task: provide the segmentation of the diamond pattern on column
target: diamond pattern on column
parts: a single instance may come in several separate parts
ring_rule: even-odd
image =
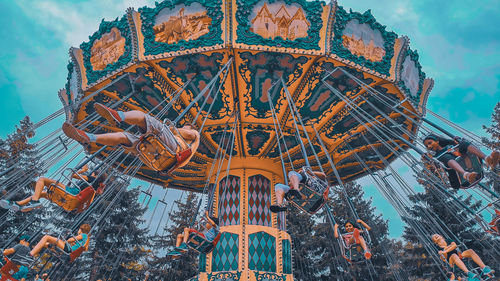
[[[248,224],[255,225],[272,226],[271,213],[269,209],[271,196],[270,184],[270,180],[262,175],[255,175],[248,178]]]
[[[230,175],[219,182],[219,220],[220,226],[235,225],[240,224],[240,214],[239,216],[240,202],[239,196],[240,194],[240,177]]]
[[[238,270],[238,258],[239,238],[238,234],[235,234],[227,232],[223,232],[220,239],[212,253],[212,271],[231,271]]]
[[[199,271],[202,272],[206,272],[206,254],[200,254],[199,257]]]
[[[251,234],[248,236],[249,250],[248,248],[249,266],[249,270],[255,270],[271,272],[276,272],[276,241],[275,237],[263,231]]]
[[[283,262],[282,266],[282,270],[284,274],[291,274],[292,272],[292,266],[291,249],[291,245],[290,240],[286,239],[284,240],[282,240],[282,258]]]

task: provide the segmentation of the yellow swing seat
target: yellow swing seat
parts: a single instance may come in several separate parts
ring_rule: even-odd
[[[55,184],[51,184],[47,189],[47,199],[61,207],[65,210],[69,212],[76,210],[79,213],[83,211],[89,207],[93,200],[95,195],[94,189],[90,185],[83,190],[77,195],[73,195],[67,192],[66,190]]]

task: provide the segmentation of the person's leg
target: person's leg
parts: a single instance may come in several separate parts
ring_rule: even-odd
[[[40,198],[43,191],[45,187],[50,185],[51,184],[56,184],[57,182],[55,180],[43,177],[40,177],[35,184],[34,193],[33,195],[26,198],[18,201],[16,202],[17,204],[22,206],[27,204],[28,203],[32,200],[38,201]]]
[[[176,245],[174,246],[178,247],[180,246],[183,240],[184,235],[182,234],[178,234],[177,236]]]
[[[146,126],[145,113],[141,111],[135,110],[130,111],[126,112],[114,110],[99,103],[94,104],[94,108],[98,114],[104,117],[111,125],[116,126],[121,122],[124,122],[130,125],[138,125],[141,129],[146,130]]]
[[[479,175],[475,172],[467,172],[459,165],[457,161],[453,160],[449,160],[447,163],[448,166],[456,171],[464,178],[470,183],[472,183],[476,181]]]
[[[95,142],[99,144],[113,146],[120,145],[122,144],[127,146],[131,146],[132,144],[123,132],[114,132],[116,133],[96,134],[95,136],[96,138]]]
[[[67,122],[65,122],[62,127],[63,131],[68,137],[77,141],[83,144],[96,143],[113,146],[122,144],[130,146],[131,143],[124,132],[120,132],[101,134],[94,134],[88,133],[78,129],[71,124]]]
[[[184,228],[184,232],[183,243],[187,243],[189,237],[190,229],[191,228]]]
[[[451,267],[453,267],[453,265],[457,265],[464,273],[468,274],[469,270],[468,269],[461,259],[455,254],[454,254],[450,257],[449,262]]]
[[[468,145],[467,150],[467,152],[475,155],[484,160],[486,159],[486,156],[480,149],[473,145]]]
[[[472,259],[482,270],[486,265],[484,263],[474,250],[470,249],[467,250],[462,253],[462,255],[463,257]]]
[[[64,249],[64,243],[63,241],[49,235],[46,235],[42,237],[42,238],[31,251],[30,254],[33,256],[38,255],[41,250],[48,245],[53,244],[53,245],[57,245],[59,248]]]
[[[286,185],[282,184],[276,184],[275,187],[275,192],[277,204],[273,205],[270,206],[270,208],[271,212],[278,213],[276,212],[286,211],[286,206],[283,205],[283,201],[286,191],[287,193],[290,189],[290,187]]]

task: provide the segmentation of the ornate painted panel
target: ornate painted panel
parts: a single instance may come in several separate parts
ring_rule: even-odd
[[[402,63],[401,70],[399,86],[405,90],[408,95],[411,99],[415,101],[419,101],[422,91],[423,85],[425,78],[425,73],[422,72],[421,67],[418,61],[418,54],[416,51],[408,50],[407,54]]]
[[[239,238],[238,234],[234,234],[229,232],[223,232],[220,239],[212,253],[212,272],[217,271],[233,271],[238,270],[238,262],[239,258],[238,256]]]
[[[240,224],[240,184],[241,180],[240,177],[230,175],[219,181],[219,222],[220,226],[232,225],[236,225]]]
[[[221,24],[223,20],[222,4],[221,0],[208,1],[200,0],[175,0],[173,1],[165,1],[158,3],[155,8],[144,7],[139,9],[142,23],[142,32],[144,36],[144,55],[156,55],[164,53],[207,46],[211,46],[223,43]]]
[[[253,233],[248,235],[248,257],[249,259],[248,264],[250,270],[264,271],[269,272],[276,272],[276,238],[268,233],[261,231],[262,232]]]
[[[334,28],[333,29],[333,40],[331,46],[333,53],[342,58],[347,59],[358,64],[369,68],[382,74],[389,76],[390,74],[391,63],[394,53],[394,46],[397,35],[393,32],[388,32],[384,26],[377,22],[369,10],[362,14],[357,12],[346,12],[341,6],[337,6]]]
[[[262,175],[255,175],[248,178],[248,224],[255,225],[272,226],[271,215],[269,208],[271,200],[271,181],[267,178]]]
[[[259,118],[267,118],[271,117],[270,109],[268,101],[270,98],[274,106],[283,104],[285,97],[280,94],[282,87],[281,82],[273,86],[273,83],[278,81],[282,76],[288,87],[295,82],[301,77],[304,71],[304,66],[310,59],[305,56],[301,56],[295,57],[289,54],[283,53],[261,52],[256,54],[250,51],[246,51],[239,54],[242,61],[238,70],[241,77],[245,83],[243,90],[244,115]],[[277,106],[277,115],[281,107]]]
[[[125,15],[120,18],[113,21],[102,21],[97,32],[90,36],[89,41],[81,44],[80,48],[83,54],[83,62],[87,79],[89,85],[95,82],[100,78],[124,66],[133,60],[133,51],[132,34],[129,25],[128,16]]]
[[[322,2],[318,1],[292,0],[279,1],[269,0],[239,0],[236,12],[236,20],[238,25],[236,42],[249,45],[259,45],[296,48],[311,50],[319,50],[320,31],[323,26],[323,22],[321,17],[323,10]]]
[[[265,272],[255,272],[255,271],[253,272],[257,281],[275,281],[273,280],[280,281],[285,281],[287,280],[286,275],[282,275],[273,273]]]

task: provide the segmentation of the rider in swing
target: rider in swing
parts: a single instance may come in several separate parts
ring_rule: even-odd
[[[40,177],[36,182],[33,195],[21,200],[13,202],[8,200],[0,200],[0,207],[16,211],[27,212],[42,207],[42,203],[38,199],[43,198],[49,199],[49,195],[46,188],[53,184],[64,190],[69,194],[75,196],[79,194],[81,190],[85,189],[88,185],[85,183],[90,183],[92,187],[97,194],[102,194],[105,187],[104,183],[107,177],[107,173],[102,172],[100,176],[98,171],[94,171],[88,174],[88,165],[84,165],[81,169],[72,175],[72,179],[81,180],[75,184],[71,184],[66,185],[53,179],[44,177]]]
[[[176,245],[175,250],[167,254],[173,258],[177,258],[183,253],[187,252],[188,250],[187,242],[191,233],[195,233],[205,238],[209,242],[213,242],[219,233],[219,225],[218,227],[219,222],[218,218],[209,216],[208,210],[205,213],[206,220],[205,229],[202,233],[194,229],[185,227],[183,233],[177,234]]]
[[[360,234],[364,231],[357,228],[355,228],[353,223],[347,222],[345,225],[345,229],[346,233],[341,235],[347,247],[350,248],[351,245],[359,244],[364,251],[364,255],[366,259],[370,259],[372,255],[370,251],[364,238]],[[368,232],[372,229],[365,222],[360,219],[357,219],[357,222],[361,224]],[[338,229],[339,225],[335,223],[334,228],[334,233],[335,239],[339,237]]]
[[[310,180],[312,176],[315,176],[322,180],[322,181],[327,182],[327,178],[325,174],[321,172],[312,171],[312,175],[308,173],[304,168],[299,171],[301,172],[290,171],[288,174],[289,186],[279,183],[275,185],[275,191],[277,202],[277,204],[270,206],[270,210],[275,213],[280,212],[286,211],[287,208],[283,201],[286,194],[296,197],[300,196],[299,188],[299,184],[309,185],[311,182]],[[309,186],[319,193],[323,193],[328,186]]]
[[[139,127],[141,132],[140,136],[127,132],[119,132],[100,134],[96,134],[88,133],[78,129],[68,122],[64,123],[62,128],[64,133],[69,137],[83,144],[97,143],[98,144],[112,146],[122,145],[127,148],[134,149],[141,140],[141,137],[150,134],[154,134],[172,151],[179,153],[189,147],[183,147],[185,143],[184,140],[188,143],[191,153],[180,162],[175,164],[176,167],[183,167],[188,163],[198,148],[200,140],[200,135],[190,123],[181,128],[172,128],[161,121],[141,111],[135,110],[125,112],[115,110],[98,103],[93,106],[97,113],[103,117],[113,126],[118,127],[122,122],[131,125],[135,125]]]
[[[448,146],[458,144],[458,150],[461,155],[469,153],[474,155],[485,161],[487,165],[490,169],[494,169],[498,165],[500,157],[500,152],[494,150],[488,157],[477,147],[466,141],[458,139],[447,139],[433,134],[429,134],[424,138],[423,143],[428,150],[434,151],[439,161],[443,163],[446,167],[454,170],[470,183],[475,182],[478,178],[479,174],[475,172],[466,172],[463,168],[456,160],[456,156],[451,153],[446,151]],[[459,188],[459,186],[453,185],[454,188]]]

